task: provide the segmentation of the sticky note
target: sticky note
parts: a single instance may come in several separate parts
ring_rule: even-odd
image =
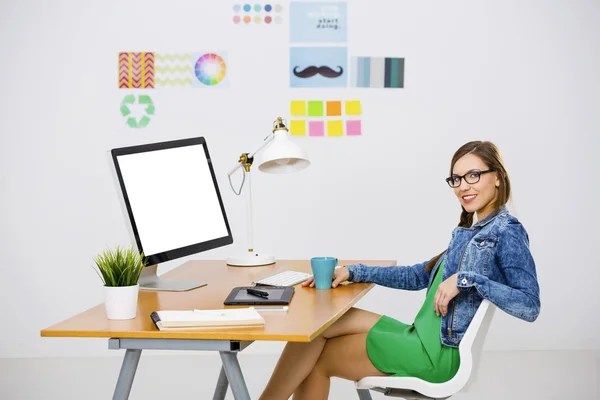
[[[304,101],[291,101],[290,106],[290,114],[293,116],[305,116],[306,114],[306,102]]]
[[[359,120],[347,120],[346,123],[346,134],[349,136],[357,136],[361,135],[361,121]]]
[[[340,120],[330,120],[332,121],[327,121],[327,135],[330,136],[343,136],[343,122]]]
[[[324,125],[324,121],[309,121],[309,136],[324,136],[324,129],[325,131]]]
[[[308,101],[308,115],[311,116],[322,116],[324,115],[323,110],[323,102],[321,101]]]
[[[349,115],[360,115],[361,113],[361,106],[360,101],[356,100],[352,101],[347,101],[345,102],[346,108],[346,114]]]
[[[327,116],[340,116],[342,115],[341,108],[341,101],[327,101],[326,106],[326,110]]]
[[[291,135],[300,136],[306,136],[306,121],[304,120],[291,120],[290,123],[290,133]]]

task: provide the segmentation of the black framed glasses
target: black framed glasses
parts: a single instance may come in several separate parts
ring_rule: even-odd
[[[456,188],[460,186],[463,178],[468,184],[474,184],[479,182],[481,175],[490,172],[494,172],[493,170],[489,169],[484,171],[476,170],[472,170],[461,176],[459,175],[453,175],[445,179],[445,180],[451,188]]]

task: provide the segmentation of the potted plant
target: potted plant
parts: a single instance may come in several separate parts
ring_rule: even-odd
[[[134,247],[124,248],[118,246],[113,250],[108,249],[97,255],[94,260],[99,271],[99,275],[104,283],[105,299],[105,306],[108,319],[121,320],[136,318],[139,287],[138,280],[141,273],[147,264],[147,260],[142,253],[138,252]]]

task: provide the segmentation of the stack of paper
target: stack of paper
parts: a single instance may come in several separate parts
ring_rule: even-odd
[[[236,309],[198,310],[170,310],[156,311],[151,314],[151,318],[159,330],[188,328],[207,327],[228,327],[251,326],[262,326],[265,322],[263,317],[253,308],[238,308]]]

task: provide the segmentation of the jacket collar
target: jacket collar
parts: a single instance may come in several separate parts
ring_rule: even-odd
[[[498,211],[491,213],[482,220],[472,225],[471,229],[481,227],[486,225],[487,224],[496,217],[502,215],[507,214],[508,212],[508,208],[507,210],[506,205],[503,205]]]

